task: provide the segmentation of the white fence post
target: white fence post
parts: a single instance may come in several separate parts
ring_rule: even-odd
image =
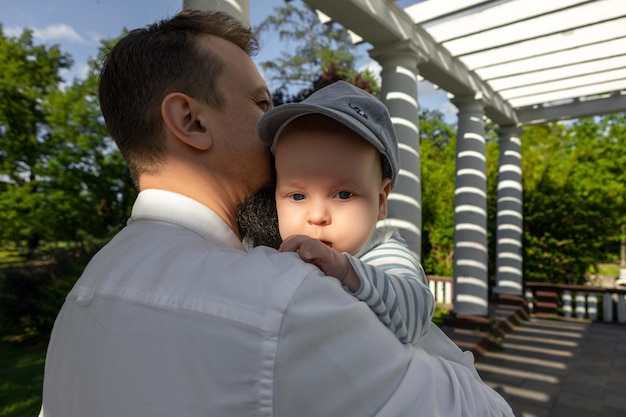
[[[439,281],[438,283],[437,290],[437,299],[440,303],[444,303],[445,298],[444,289],[444,282]]]
[[[452,281],[446,281],[444,282],[445,294],[445,304],[448,305],[452,306]]]
[[[572,299],[571,292],[568,290],[564,290],[563,293],[562,297],[563,309],[563,313],[566,318],[571,318],[572,316]]]
[[[452,280],[447,280],[429,279],[429,288],[432,293],[436,303],[441,304],[448,306],[452,305]]]
[[[533,295],[533,291],[530,289],[526,289],[525,294],[525,296],[529,310],[531,313],[534,312]]]
[[[576,308],[575,307],[576,316],[578,319],[582,319],[585,317],[586,311],[585,296],[583,292],[579,291],[576,292],[575,300]]]
[[[589,292],[587,296],[588,315],[589,315],[590,320],[595,321],[597,321],[598,316],[597,303],[597,296],[595,292]]]

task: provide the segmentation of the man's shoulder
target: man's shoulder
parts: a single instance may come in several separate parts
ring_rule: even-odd
[[[305,263],[294,253],[281,253],[271,248],[259,247],[248,252],[190,237],[168,242],[153,242],[149,240],[127,240],[122,235],[117,241],[113,241],[93,258],[72,292],[71,298],[81,298],[85,294],[112,297],[132,303],[149,304],[155,307],[167,309],[176,308],[214,315],[229,311],[228,317],[265,316],[267,311],[284,311],[304,280],[310,275],[323,275],[316,267]]]
[[[240,253],[237,262],[242,264],[246,268],[251,268],[255,274],[259,274],[268,275],[275,279],[302,279],[311,274],[323,275],[319,269],[311,264],[303,262],[297,254],[292,252],[279,252],[272,248],[261,246],[253,249],[245,253]]]

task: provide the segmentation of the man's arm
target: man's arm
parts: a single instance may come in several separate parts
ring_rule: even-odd
[[[303,281],[292,299],[284,316],[278,338],[274,379],[274,416],[304,415],[309,416],[414,416],[420,415],[453,417],[460,416],[513,416],[510,408],[500,396],[479,380],[466,368],[456,363],[428,354],[423,350],[400,342],[373,314],[370,309],[343,290],[337,280],[314,272]]]
[[[308,236],[302,235],[292,235],[280,245],[280,252],[296,252],[304,261],[315,265],[327,275],[337,278],[351,294],[367,304],[381,322],[391,330],[401,342],[414,344],[428,331],[434,311],[435,302],[422,268],[397,231],[380,241],[376,238],[376,246],[368,252],[362,255],[363,262],[354,256],[339,252]]]

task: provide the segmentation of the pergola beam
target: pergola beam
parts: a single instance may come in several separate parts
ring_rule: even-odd
[[[578,100],[565,104],[550,106],[537,106],[518,109],[517,113],[520,123],[526,125],[538,124],[560,120],[568,120],[583,117],[588,117],[623,112],[626,107],[626,94],[615,93],[607,97],[593,99],[582,101]]]
[[[377,49],[403,41],[413,41],[417,46],[420,55],[419,73],[425,78],[455,96],[464,96],[480,94],[485,105],[485,115],[499,125],[514,125],[519,121],[513,108],[494,90],[445,49],[440,47],[426,31],[414,24],[410,17],[391,0],[304,0],[307,4],[321,11],[361,37]]]

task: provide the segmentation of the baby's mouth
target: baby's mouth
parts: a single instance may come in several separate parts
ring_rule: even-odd
[[[331,242],[323,240],[320,240],[322,243],[332,248],[332,246],[333,246]]]

